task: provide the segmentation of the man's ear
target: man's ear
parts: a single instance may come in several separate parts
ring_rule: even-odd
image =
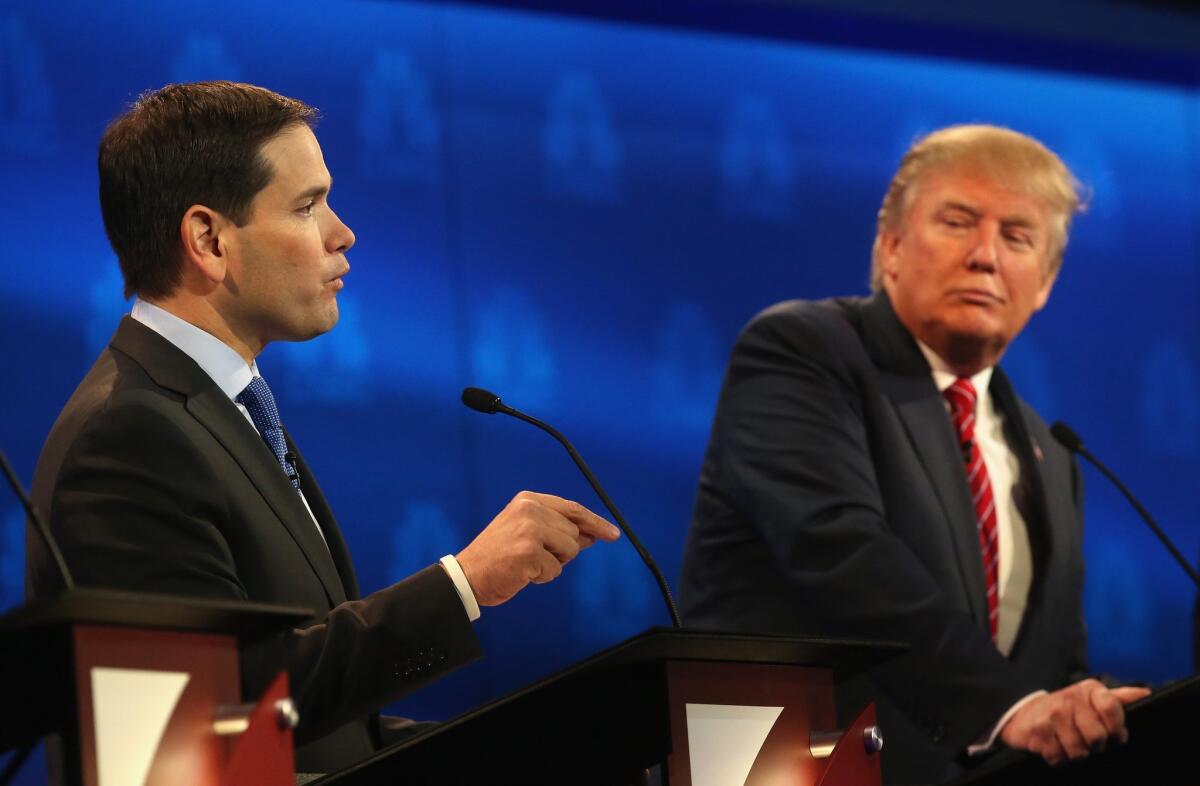
[[[230,222],[220,213],[202,205],[193,205],[183,215],[180,225],[181,244],[185,268],[197,272],[206,280],[214,284],[220,284],[225,278],[227,261],[222,234],[230,226]]]
[[[898,247],[902,239],[900,234],[892,230],[883,230],[879,235],[880,266],[883,280],[893,280],[898,272],[899,265],[898,254]]]

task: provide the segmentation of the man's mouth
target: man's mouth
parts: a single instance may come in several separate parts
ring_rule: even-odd
[[[973,288],[963,288],[951,290],[951,295],[962,301],[976,305],[990,306],[1003,304],[1003,298],[988,290]]]
[[[340,290],[344,285],[343,277],[349,272],[349,266],[347,265],[346,267],[327,282],[336,289]]]

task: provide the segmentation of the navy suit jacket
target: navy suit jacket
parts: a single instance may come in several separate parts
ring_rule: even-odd
[[[339,527],[307,464],[288,438],[288,447],[297,454],[302,490],[321,529],[320,533],[268,446],[231,401],[191,358],[146,326],[126,317],[55,423],[43,449],[35,475],[33,500],[55,535],[78,585],[296,605],[315,610],[307,626],[241,652],[243,695],[255,700],[279,669],[286,668],[302,722],[296,731],[296,765],[299,772],[329,772],[370,755],[381,743],[377,709],[483,653],[452,582],[437,565],[363,599]],[[61,588],[52,563],[38,539],[28,534],[26,588],[30,600],[49,596]]]
[[[756,317],[739,337],[727,369],[703,469],[683,562],[680,596],[683,617],[688,626],[777,633],[835,635],[907,642],[910,653],[839,689],[839,710],[847,716],[875,699],[885,739],[883,762],[888,782],[936,782],[955,776],[968,763],[962,753],[1018,699],[1037,689],[1055,689],[1084,674],[1085,640],[1082,618],[1081,486],[1077,466],[1035,413],[1015,395],[1001,369],[994,370],[990,390],[1021,468],[1014,494],[1028,526],[1034,566],[1027,608],[1010,657],[1001,656],[989,638],[982,562],[961,452],[926,360],[882,293],[873,297],[779,303]]]

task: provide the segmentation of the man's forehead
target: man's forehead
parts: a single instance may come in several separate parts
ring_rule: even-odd
[[[329,190],[332,179],[325,165],[321,149],[313,132],[305,124],[287,127],[263,144],[262,152],[274,172],[268,187],[299,193],[315,190]]]
[[[1018,182],[1010,182],[985,174],[969,172],[935,172],[928,175],[919,185],[917,199],[926,202],[926,207],[936,210],[958,207],[981,213],[995,213],[1033,223],[1045,222],[1047,207],[1042,199]]]

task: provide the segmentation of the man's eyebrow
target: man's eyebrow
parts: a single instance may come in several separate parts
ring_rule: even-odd
[[[1033,218],[1019,213],[1003,217],[1000,222],[1006,226],[1033,229],[1040,229],[1040,223]],[[952,210],[962,211],[976,218],[983,214],[976,208],[966,203],[953,200],[948,200],[940,206],[939,211]]]
[[[1036,230],[1041,228],[1041,224],[1034,219],[1018,214],[1003,218],[1002,222],[1005,226]]]
[[[307,189],[296,196],[296,200],[310,199],[314,199],[328,194],[332,186],[332,179],[326,184],[314,186]]]
[[[980,211],[971,205],[953,200],[947,200],[941,204],[939,211],[950,210],[957,210],[965,212],[975,217],[979,217],[981,215]]]

